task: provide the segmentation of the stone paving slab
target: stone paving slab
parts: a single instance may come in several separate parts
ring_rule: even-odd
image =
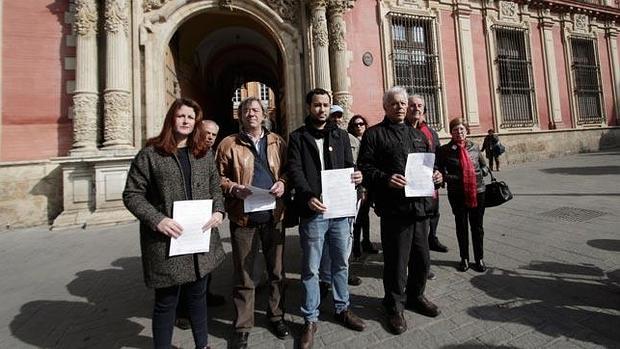
[[[451,250],[445,254],[432,252],[432,268],[438,278],[427,283],[427,295],[441,307],[443,314],[433,319],[408,311],[404,313],[410,328],[404,335],[394,336],[387,331],[380,303],[382,295],[382,255],[367,256],[352,264],[352,271],[363,279],[363,285],[350,288],[354,310],[369,323],[367,330],[361,333],[348,330],[333,322],[333,302],[325,300],[315,348],[620,348],[620,164],[620,149],[610,151],[576,155],[525,164],[496,173],[498,178],[507,182],[515,195],[512,201],[500,207],[488,209],[485,218],[485,259],[490,268],[486,273],[457,272],[458,251],[454,230],[454,221],[443,191],[439,237]],[[0,348],[151,348],[152,292],[143,285],[139,252],[137,223],[120,226],[82,230],[50,231],[43,227],[0,232]],[[278,340],[266,329],[266,288],[257,289],[256,326],[250,337],[250,348],[295,348],[303,322],[298,308],[301,300],[299,241],[296,229],[287,230],[286,264],[288,281],[286,304],[294,336],[284,341]],[[230,238],[226,226],[222,233],[229,258],[214,274],[213,291],[227,296],[227,305],[209,309],[209,333],[212,348],[227,348],[232,323]],[[178,348],[193,348],[191,332],[175,329],[173,343]],[[590,219],[577,220],[578,216],[552,217],[549,213],[558,210],[601,214]],[[372,240],[379,241],[378,220],[372,217]]]

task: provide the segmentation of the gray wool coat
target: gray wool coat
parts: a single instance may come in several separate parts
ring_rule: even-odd
[[[142,149],[136,156],[131,165],[123,194],[123,201],[128,210],[140,220],[140,240],[144,278],[147,286],[153,288],[168,287],[194,281],[205,276],[223,262],[225,255],[217,229],[211,229],[210,252],[168,257],[170,238],[156,230],[157,224],[166,217],[172,217],[173,201],[186,200],[184,180],[177,156],[168,156],[158,153],[151,145]],[[215,164],[213,155],[210,150],[204,157],[197,159],[190,153],[192,199],[213,199],[213,212],[224,212],[224,202],[220,186],[220,179]]]

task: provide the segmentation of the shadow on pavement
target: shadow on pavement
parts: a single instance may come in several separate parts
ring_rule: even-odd
[[[541,169],[540,171],[550,174],[580,175],[609,175],[620,174],[620,166],[593,166],[589,167],[563,167],[549,168]]]
[[[608,251],[611,251],[620,252],[620,240],[614,239],[593,239],[595,240],[591,240],[587,241],[587,245],[596,248]]]
[[[151,338],[140,335],[144,328],[141,324],[134,322],[131,318],[151,318],[152,292],[146,289],[142,281],[141,261],[139,257],[130,257],[117,260],[111,264],[116,268],[101,270],[86,270],[78,272],[75,279],[66,286],[71,295],[84,298],[84,301],[68,301],[38,300],[24,304],[10,324],[11,333],[24,342],[42,348],[96,347],[103,348],[118,348],[125,347],[148,348],[152,347]]]
[[[616,315],[620,310],[619,288],[616,282],[618,270],[608,273],[595,266],[536,261],[523,268],[524,272],[500,269],[494,269],[483,275],[473,277],[471,281],[474,286],[482,290],[490,296],[505,301],[499,304],[486,305],[469,308],[467,313],[479,319],[503,322],[512,322],[532,327],[537,331],[553,337],[560,336],[611,347],[620,341],[620,334],[617,329],[620,317]]]

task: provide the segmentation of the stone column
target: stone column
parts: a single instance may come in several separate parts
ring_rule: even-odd
[[[461,84],[464,97],[464,116],[471,126],[477,126],[480,124],[479,119],[478,102],[477,95],[475,71],[475,61],[474,61],[470,13],[471,15],[471,8],[467,1],[459,1],[456,6],[455,11],[456,24],[458,29],[457,38],[459,45],[459,57],[461,69]]]
[[[545,64],[546,83],[547,92],[549,97],[548,104],[548,109],[550,121],[550,128],[556,128],[558,124],[562,123],[561,105],[560,98],[558,77],[556,65],[556,59],[554,47],[553,30],[554,24],[553,20],[549,17],[549,10],[543,10],[543,14],[540,18],[540,24],[542,29],[543,49],[543,56]]]
[[[614,109],[616,121],[617,126],[620,122],[620,59],[618,49],[618,30],[614,27],[612,27],[613,23],[612,21],[607,29],[606,36],[608,45],[608,49],[610,57],[611,68],[613,81],[612,82],[612,86],[614,101]]]
[[[311,10],[312,30],[312,34],[314,53],[315,87],[322,88],[331,92],[329,57],[328,40],[328,35],[326,15],[326,9],[328,0],[310,0],[309,5]]]
[[[75,0],[75,18],[74,25],[76,36],[76,84],[73,96],[74,113],[73,118],[73,144],[70,154],[91,153],[97,151],[98,121],[98,61],[97,38],[98,16],[98,6],[96,0]]]
[[[132,140],[133,120],[131,114],[130,83],[130,73],[131,65],[129,39],[129,0],[105,0],[106,62],[106,75],[104,95],[104,150],[125,149],[132,148]]]
[[[328,11],[329,46],[331,74],[331,81],[333,92],[333,104],[338,104],[343,108],[345,121],[351,117],[352,94],[348,91],[349,83],[347,72],[348,65],[345,36],[346,32],[346,24],[343,17],[344,12],[353,5],[350,0],[330,0]]]

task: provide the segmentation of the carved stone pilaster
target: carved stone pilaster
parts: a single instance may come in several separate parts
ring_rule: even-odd
[[[76,0],[75,5],[75,15],[74,26],[76,34],[83,36],[95,36],[97,33],[98,13],[98,9],[97,4],[95,0]]]
[[[557,128],[562,122],[562,118],[560,102],[560,91],[556,63],[555,44],[553,34],[553,28],[556,24],[551,17],[549,9],[543,9],[540,13],[539,20],[542,33],[543,47],[543,57],[545,65],[546,82],[546,86],[548,97],[548,108],[550,123],[549,127],[553,129]]]
[[[97,46],[98,8],[96,0],[76,0],[75,5],[75,16],[74,27],[76,34],[76,83],[73,98],[73,144],[70,152],[72,156],[77,154],[92,153],[97,152],[98,122],[98,103],[99,99],[98,90],[98,51]]]
[[[329,51],[330,55],[331,79],[334,99],[334,103],[343,107],[345,121],[351,117],[351,103],[352,97],[348,89],[348,83],[349,81],[347,72],[348,66],[345,37],[346,31],[346,23],[343,16],[344,12],[351,7],[352,2],[345,0],[330,0],[328,10]]]
[[[343,116],[345,119],[345,124],[347,124],[350,119],[352,115],[352,94],[347,91],[342,91],[340,92],[334,92],[333,100],[333,104],[338,105],[342,107],[344,111]]]
[[[129,19],[128,20],[129,13],[128,0],[106,0],[105,5],[105,28],[106,32],[111,33],[123,32],[126,34],[128,33]]]
[[[466,86],[476,86],[475,66],[471,22],[471,16],[472,10],[470,4],[459,2],[455,7],[455,15],[457,30],[457,37],[459,44],[459,48],[460,52],[459,56],[461,69],[461,79],[462,89],[464,93],[463,107],[465,114],[467,120],[471,126],[477,126],[480,124],[479,119],[479,115],[477,91],[475,88],[469,88]]]
[[[610,53],[610,59],[612,75],[612,87],[614,102],[614,106],[616,118],[616,125],[618,125],[620,120],[620,58],[618,40],[618,30],[613,26],[613,22],[610,22],[606,29],[606,38],[608,46],[608,50]]]
[[[131,122],[131,108],[130,93],[126,91],[107,91],[104,95],[104,112],[105,116],[104,133],[104,147],[114,147],[114,148],[130,146],[131,144],[133,126]]]
[[[171,0],[143,0],[142,6],[144,12],[147,12],[158,9],[162,7],[168,2]]]
[[[127,149],[132,147],[133,139],[132,135],[133,125],[130,94],[131,87],[130,78],[131,61],[128,30],[129,0],[106,0],[105,18],[106,40],[106,78],[103,102],[104,120],[104,135],[103,150]]]
[[[83,152],[92,152],[97,150],[98,103],[99,98],[97,93],[80,92],[73,95],[73,108],[74,112],[73,125],[73,144],[71,152],[73,154]]]
[[[308,3],[311,9],[312,34],[313,44],[315,80],[315,87],[323,88],[331,92],[330,72],[329,51],[328,46],[329,44],[326,13],[327,0],[313,0]]]
[[[343,51],[345,48],[345,39],[344,22],[337,22],[335,23],[330,23],[329,30],[330,47],[334,50]]]

